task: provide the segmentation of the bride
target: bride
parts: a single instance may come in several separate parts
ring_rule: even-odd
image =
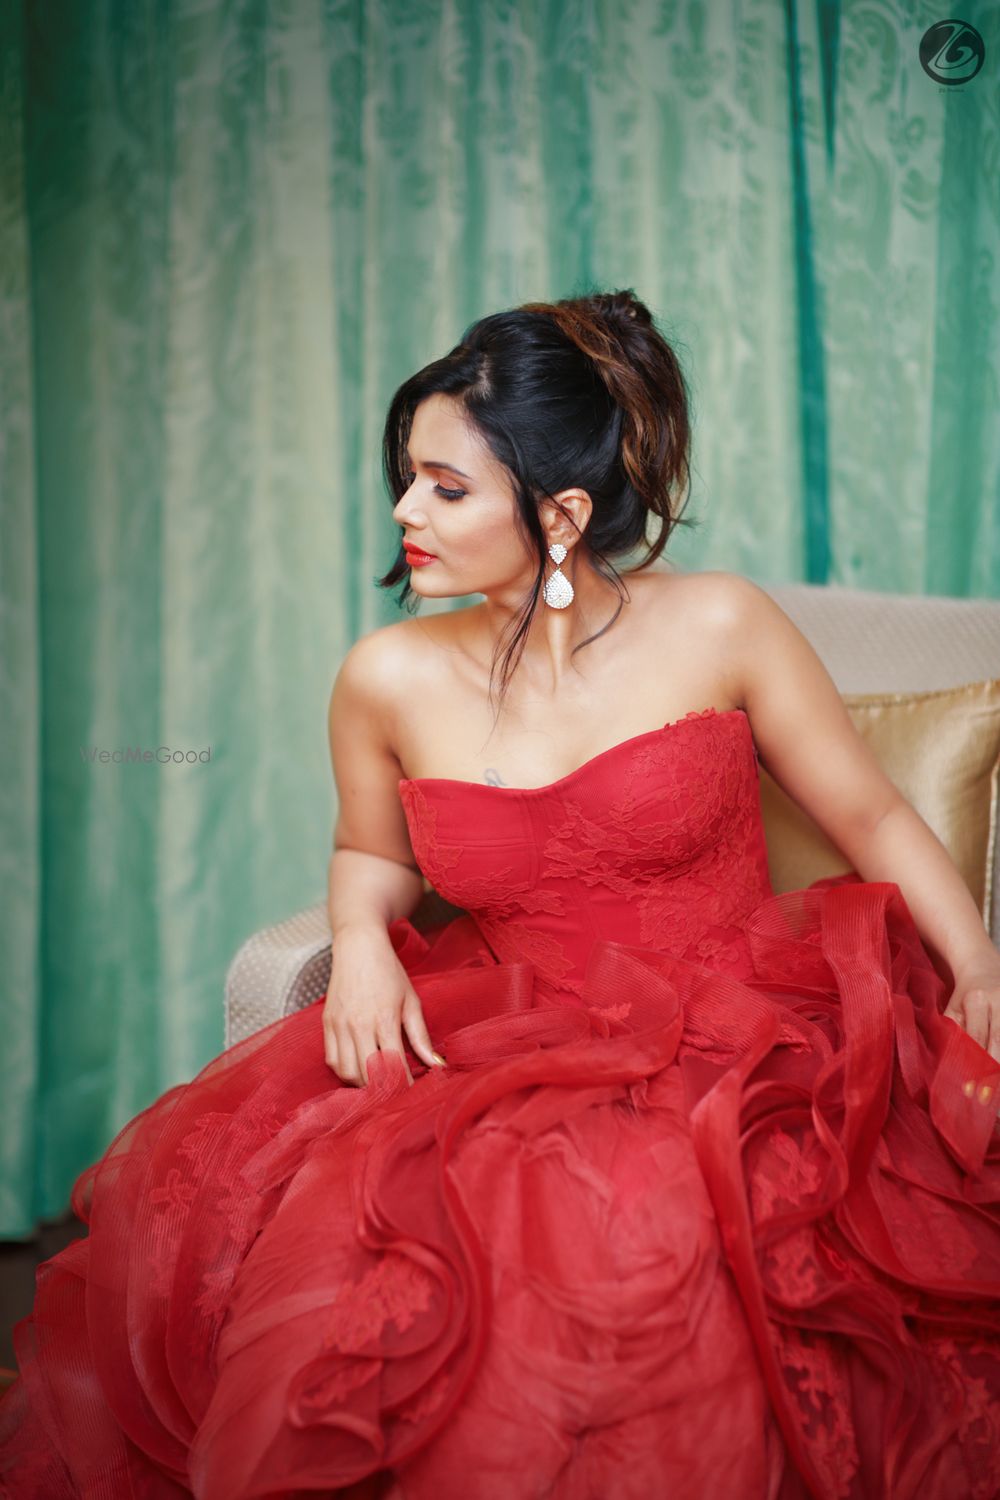
[[[763,590],[732,573],[651,573],[677,523],[690,448],[687,391],[675,353],[631,291],[526,306],[485,318],[395,394],[385,423],[384,458],[402,550],[381,586],[403,582],[406,602],[483,595],[478,605],[376,629],[348,651],[331,693],[328,736],[340,803],[328,878],[333,963],[326,996],[225,1051],[130,1122],[74,1186],[73,1209],[90,1231],[40,1267],[34,1312],[14,1330],[20,1376],[0,1402],[0,1489],[11,1500],[85,1496],[281,1500],[318,1493],[373,1500],[944,1500],[1000,1497],[1000,958],[947,851],[876,764],[813,649]],[[770,888],[757,782],[760,762],[848,856],[852,871],[779,896]],[[411,923],[426,878],[462,912],[421,933]]]
[[[634,295],[621,292],[486,317],[460,347],[407,382],[395,396],[386,425],[384,453],[404,553],[381,584],[402,580],[416,600],[485,595],[479,606],[384,627],[359,640],[344,659],[329,705],[329,742],[340,807],[328,880],[334,968],[324,1018],[327,1062],[346,1083],[367,1082],[367,1058],[378,1049],[402,1052],[402,1031],[424,1062],[435,1061],[419,998],[386,938],[387,923],[413,913],[423,888],[398,793],[398,778],[433,776],[511,787],[544,786],[621,741],[703,706],[747,712],[759,758],[773,777],[844,853],[865,880],[898,882],[927,946],[945,959],[956,981],[948,1013],[1000,1062],[1000,960],[968,888],[941,842],[885,774],[855,728],[836,687],[810,644],[765,591],[734,573],[629,573],[626,586],[608,560],[636,549],[652,516],[660,528],[642,566],[660,556],[676,523],[671,493],[688,476],[689,422],[684,378],[674,353]],[[498,661],[506,674],[502,717],[490,710]]]

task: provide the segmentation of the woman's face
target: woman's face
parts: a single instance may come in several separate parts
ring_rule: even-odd
[[[403,542],[432,555],[433,561],[422,563],[416,553],[410,560],[410,582],[415,593],[426,598],[457,597],[480,593],[501,601],[509,594],[519,601],[530,586],[536,570],[536,562],[517,527],[517,509],[509,474],[463,421],[460,407],[449,397],[436,394],[422,400],[414,414],[406,462],[410,484],[394,508],[393,517],[403,530]]]

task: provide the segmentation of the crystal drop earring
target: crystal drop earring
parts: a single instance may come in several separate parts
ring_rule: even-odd
[[[574,600],[574,590],[570,581],[561,571],[560,565],[567,555],[567,548],[562,543],[553,543],[549,548],[549,555],[557,567],[545,583],[543,592],[546,604],[556,609],[566,608]]]

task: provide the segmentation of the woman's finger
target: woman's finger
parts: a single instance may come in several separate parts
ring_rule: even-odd
[[[405,1026],[407,1036],[416,1055],[421,1058],[428,1067],[441,1067],[445,1061],[435,1050],[426,1025],[419,996],[413,986],[408,986],[405,993],[402,1011],[402,1021]]]
[[[986,992],[982,990],[972,989],[966,992],[963,999],[966,1030],[986,1051],[988,1047],[990,1030],[990,1012]]]
[[[363,1033],[354,1033],[352,1037],[357,1064],[357,1076],[360,1087],[367,1087],[369,1080],[367,1066],[367,1061],[378,1048],[374,1032],[370,1029]]]
[[[379,1047],[382,1052],[395,1051],[401,1056],[408,1083],[412,1086],[413,1080],[405,1054],[402,1037],[399,1016],[393,1018],[387,1018],[380,1023],[378,1034]]]
[[[1000,1003],[993,1003],[989,1008],[989,1037],[988,1050],[994,1061],[1000,1063]]]
[[[350,1034],[345,1030],[337,1030],[331,1026],[327,1029],[325,1041],[327,1063],[342,1083],[356,1086],[360,1075],[354,1044]]]

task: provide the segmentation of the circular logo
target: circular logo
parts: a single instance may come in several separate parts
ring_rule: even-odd
[[[979,72],[984,63],[985,47],[981,34],[968,23],[959,19],[948,19],[936,23],[925,32],[920,41],[919,58],[924,71],[937,82],[946,85],[964,84]]]

